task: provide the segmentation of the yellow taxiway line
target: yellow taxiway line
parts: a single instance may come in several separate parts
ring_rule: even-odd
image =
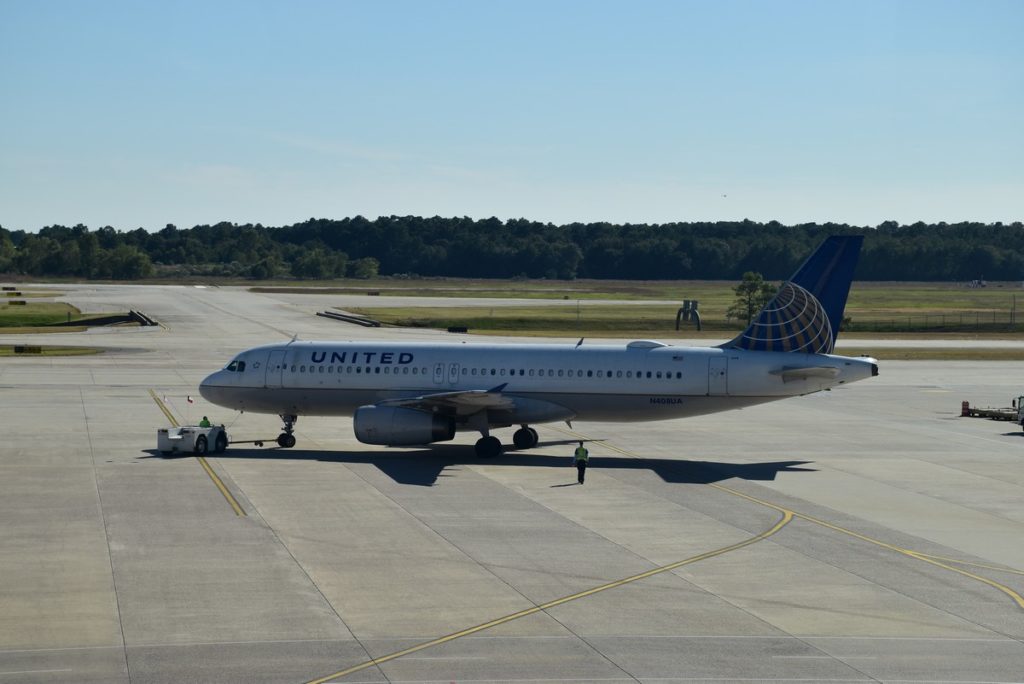
[[[1008,587],[985,577],[948,565],[952,563],[1023,575],[1022,571],[932,555],[900,547],[773,503],[716,483],[707,483],[713,488],[782,513],[779,521],[768,530],[741,542],[714,550],[561,598],[466,629],[361,663],[318,679],[310,680],[307,684],[321,684],[433,647],[467,636],[579,599],[742,548],[774,535],[795,518],[803,520],[961,575],[985,584],[1006,594],[1024,610],[1024,597]],[[555,430],[579,439],[592,442],[631,458],[642,458],[637,455],[603,440],[594,440],[575,431],[551,426]]]
[[[794,517],[855,538],[860,540],[944,569],[985,584],[1002,592],[1012,599],[1020,608],[1024,610],[1024,596],[1002,584],[990,579],[953,566],[948,563],[985,568],[1015,574],[1024,574],[1024,572],[1010,568],[1003,568],[928,554],[896,546],[803,513],[792,511]],[[635,454],[605,441],[590,440],[584,435],[557,427],[551,426],[555,430],[587,441],[591,441],[611,450],[632,458],[642,458]],[[722,491],[777,510],[785,510],[775,504],[715,483],[709,483],[710,486]]]
[[[247,515],[244,510],[203,456],[196,456],[196,459],[208,475],[214,484],[224,497],[232,508],[237,516],[246,517]],[[154,390],[150,388],[149,392],[154,401],[173,427],[179,427],[179,423],[164,403],[156,394]]]
[[[635,575],[554,600],[466,629],[374,659],[308,682],[308,684],[322,684],[396,659],[504,624],[582,598],[739,549],[774,535],[794,519],[800,519],[961,575],[985,584],[1006,594],[1024,610],[1024,597],[1008,587],[985,577],[948,565],[952,563],[1023,575],[1022,571],[932,555],[900,547],[773,503],[716,483],[707,483],[713,488],[779,512],[782,516],[774,526],[762,533],[738,543],[707,552]],[[633,453],[602,440],[593,440],[577,432],[554,427],[558,431],[576,438],[597,443],[610,450],[632,458],[642,458]]]
[[[777,533],[793,519],[792,513],[781,508],[772,506],[777,510],[782,512],[782,516],[770,529],[740,542],[662,566],[628,577],[610,582],[590,589],[557,599],[456,632],[411,647],[403,650],[373,659],[323,677],[308,682],[308,684],[323,684],[330,681],[425,649],[433,647],[547,610],[562,604],[615,588],[739,549],[763,540]]]

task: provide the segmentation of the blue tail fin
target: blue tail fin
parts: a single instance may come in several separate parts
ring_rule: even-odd
[[[746,330],[722,347],[753,350],[810,353],[832,353],[843,315],[853,275],[863,240],[863,235],[849,236],[832,236],[825,240],[757,316]]]

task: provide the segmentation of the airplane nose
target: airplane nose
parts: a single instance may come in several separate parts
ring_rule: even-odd
[[[199,393],[204,399],[212,403],[217,403],[217,393],[215,389],[220,372],[218,371],[207,376],[199,385]]]

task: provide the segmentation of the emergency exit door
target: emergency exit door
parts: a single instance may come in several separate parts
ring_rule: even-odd
[[[728,358],[723,356],[721,357],[712,357],[709,359],[708,382],[708,396],[723,396],[728,394],[727,382],[728,362]]]
[[[285,350],[276,350],[270,352],[265,371],[265,386],[272,389],[281,388],[282,384],[282,375],[284,367]]]

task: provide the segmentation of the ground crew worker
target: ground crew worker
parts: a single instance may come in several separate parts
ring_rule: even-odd
[[[589,452],[585,447],[583,441],[580,441],[578,446],[575,451],[574,456],[574,460],[578,473],[578,483],[582,485],[584,483],[585,473],[589,459]]]
[[[199,427],[206,428],[207,428],[211,427],[211,424],[207,416],[203,416],[203,417],[199,424]]]

